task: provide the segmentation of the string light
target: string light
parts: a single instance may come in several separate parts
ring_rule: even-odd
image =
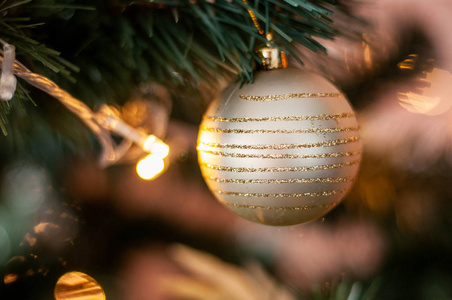
[[[150,135],[144,140],[142,148],[144,148],[142,149],[148,152],[151,152],[152,147],[156,141],[156,137],[154,135]]]
[[[162,159],[168,156],[169,152],[169,146],[162,141],[160,140],[156,140],[152,145],[150,149],[150,153],[151,153],[158,156],[162,158]],[[149,137],[153,137],[155,136],[151,136]]]
[[[14,58],[14,46],[8,44],[4,41],[0,39],[0,43],[4,44],[4,50],[0,52],[0,67],[2,67],[2,73],[0,85],[1,99],[7,101],[12,97],[15,91],[15,75],[26,81],[31,85],[43,91],[57,99],[67,108],[79,117],[92,131],[98,139],[102,148],[102,152],[99,161],[100,165],[103,167],[116,163],[129,149],[133,143],[137,144],[144,152],[151,153],[137,163],[137,172],[140,177],[147,180],[154,178],[164,170],[164,163],[163,159],[169,154],[169,146],[160,139],[154,135],[148,135],[139,129],[131,126],[122,120],[119,111],[112,107],[105,105],[98,111],[94,112],[85,104],[72,96],[49,79],[41,75],[32,72],[22,64]],[[112,138],[111,132],[124,138],[121,144],[117,145]]]
[[[143,149],[143,151],[156,155],[162,158],[162,159],[168,156],[169,152],[169,146],[160,139],[154,135],[147,135],[141,131],[140,131],[124,122],[110,106],[104,105],[99,111],[96,115],[97,119],[102,126],[112,132],[129,140],[133,142]]]
[[[142,149],[147,152],[152,153],[143,159],[138,162],[136,166],[136,170],[139,177],[145,180],[150,180],[156,178],[164,169],[165,165],[163,159],[168,156],[169,152],[169,146],[155,136],[153,135],[148,135],[142,144]]]
[[[150,154],[143,159],[138,162],[136,168],[137,173],[139,177],[146,180],[150,180],[154,178],[162,172],[164,168],[164,162],[162,158],[158,155],[154,154]]]
[[[136,166],[136,171],[139,177],[145,180],[150,180],[156,178],[164,169],[165,165],[163,159],[169,155],[169,146],[160,139],[154,135],[147,135],[129,125],[119,118],[118,114],[115,110],[105,104],[97,114],[97,118],[100,124],[102,125],[110,131],[115,133],[133,142],[137,145],[144,151],[150,153],[149,155],[139,161]]]

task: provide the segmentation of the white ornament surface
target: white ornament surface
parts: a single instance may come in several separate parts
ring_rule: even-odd
[[[232,85],[225,89],[220,98],[212,102],[206,113],[200,126],[198,141],[198,157],[202,173],[210,190],[214,193],[218,200],[239,215],[252,221],[270,225],[291,225],[310,221],[323,215],[339,203],[351,187],[358,170],[361,157],[361,146],[357,122],[353,111],[346,99],[329,81],[313,73],[297,69],[282,69],[262,72],[256,74],[254,83],[243,86]]]

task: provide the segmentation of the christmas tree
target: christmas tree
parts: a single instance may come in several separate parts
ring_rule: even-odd
[[[448,299],[452,298],[450,187],[451,161],[449,152],[452,63],[447,29],[452,5],[443,1],[339,1],[271,0],[155,1],[7,0],[0,2],[0,98],[1,155],[0,214],[0,299],[258,299]],[[288,63],[292,69],[280,69]]]

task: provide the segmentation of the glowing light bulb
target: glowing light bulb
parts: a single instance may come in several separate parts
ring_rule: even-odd
[[[163,171],[164,167],[164,162],[161,156],[153,154],[150,154],[143,159],[138,162],[136,168],[137,173],[142,179],[149,180],[156,177],[157,175]]]
[[[153,145],[156,141],[156,136],[152,135],[149,135],[146,139],[143,144],[143,150],[148,151],[146,152],[151,152],[151,149]]]
[[[168,156],[169,152],[169,146],[166,144],[160,141],[156,141],[152,146],[151,149],[151,153],[160,157],[160,158],[164,158]]]
[[[169,146],[159,139],[153,135],[149,135],[146,139],[143,144],[143,150],[144,150],[160,157],[161,158],[165,158],[169,153]]]

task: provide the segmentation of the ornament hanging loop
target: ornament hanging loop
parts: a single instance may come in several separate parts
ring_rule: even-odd
[[[285,53],[273,46],[272,47],[273,41],[273,32],[266,32],[265,37],[268,41],[265,47],[263,47],[257,50],[257,53],[261,61],[259,69],[264,70],[271,70],[287,68],[287,61]],[[257,18],[253,10],[249,9],[248,8],[248,12],[253,22],[255,27],[259,33],[259,34],[264,35],[265,32],[260,26],[258,22]],[[243,0],[244,5],[248,5],[248,0]]]

